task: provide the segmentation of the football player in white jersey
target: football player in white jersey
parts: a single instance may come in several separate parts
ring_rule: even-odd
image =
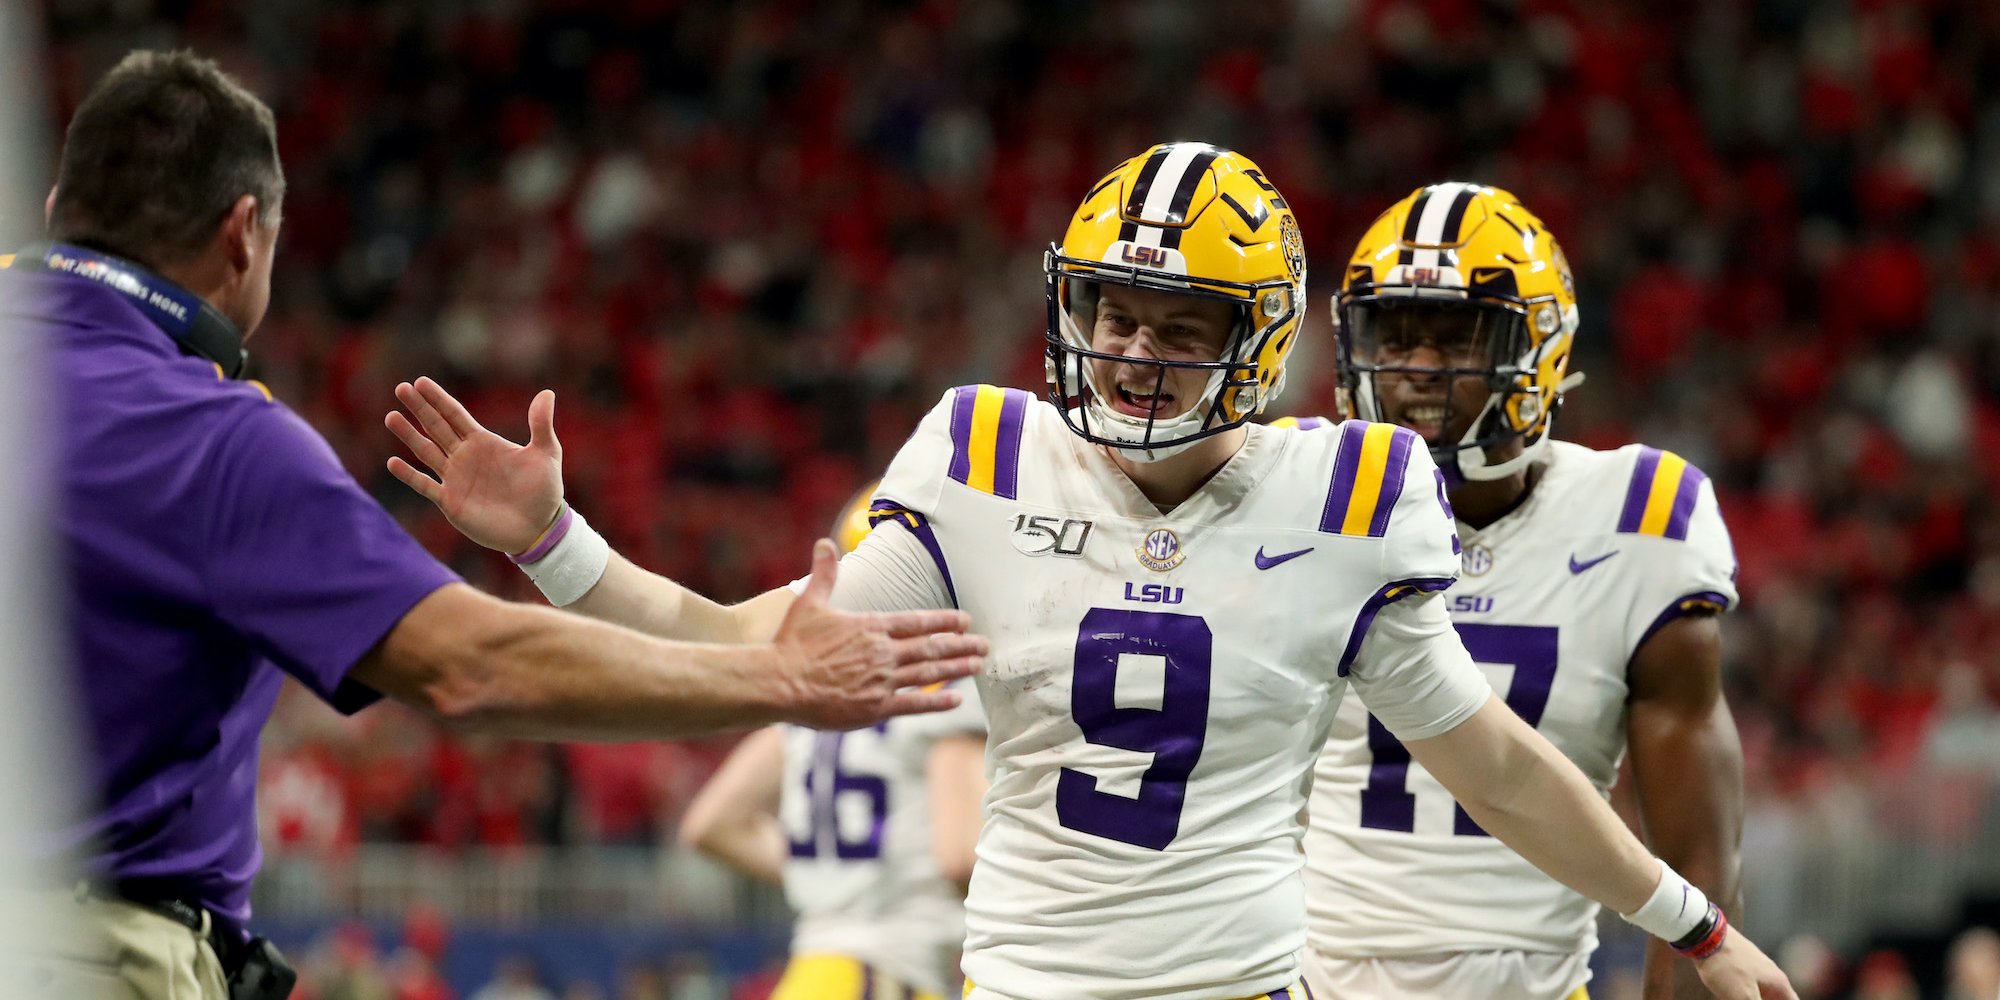
[[[1629,744],[1643,821],[1653,848],[1714,900],[1734,900],[1742,802],[1741,746],[1721,691],[1718,613],[1734,600],[1735,559],[1712,489],[1701,472],[1677,456],[1636,445],[1605,453],[1550,439],[1578,318],[1571,272],[1552,234],[1508,192],[1474,184],[1444,183],[1420,188],[1380,216],[1354,250],[1335,301],[1344,405],[1357,418],[1397,423],[1422,435],[1443,473],[1464,553],[1460,579],[1447,598],[1458,632],[1508,706],[1562,750],[1605,795]],[[1414,996],[1487,1000],[1559,1000],[1584,997],[1599,905],[1544,875],[1486,832],[1358,699],[1343,703],[1318,768],[1306,846],[1310,939],[1307,980],[1322,998],[1381,1000]],[[1708,996],[1692,969],[1661,944],[1648,955],[1647,998]]]
[[[681,840],[750,877],[782,884],[797,917],[789,962],[772,1000],[939,1000],[957,989],[956,957],[963,938],[962,897],[971,872],[983,793],[984,719],[975,696],[946,713],[906,718],[851,732],[824,732],[790,725],[770,727],[745,738],[691,803],[679,829]],[[843,551],[852,551],[866,534],[873,483],[852,502],[834,533]]]
[[[1483,827],[1561,879],[1661,937],[1696,937],[1703,979],[1725,1000],[1793,996],[1781,973],[1695,889],[1644,850],[1581,773],[1500,701],[1458,640],[1438,594],[1457,576],[1456,538],[1435,464],[1412,431],[1362,422],[1339,434],[1299,434],[1250,423],[1279,391],[1304,305],[1305,255],[1289,205],[1248,158],[1201,142],[1156,145],[1096,183],[1047,257],[1049,396],[976,385],[949,390],[891,462],[874,506],[881,523],[841,564],[835,602],[854,608],[961,607],[994,644],[978,686],[989,724],[985,811],[967,903],[963,969],[972,1000],[1296,997],[1305,929],[1301,844],[1312,768],[1348,683]],[[494,437],[430,380],[397,388],[418,424],[392,414],[391,426],[442,481],[395,460],[394,470],[476,541],[508,552],[531,548],[546,525],[568,526],[564,539],[527,570],[556,602],[661,634],[741,640],[768,632],[791,595],[786,588],[725,609],[615,557],[561,502],[548,405],[538,396],[525,449]],[[511,496],[487,485],[524,482]]]

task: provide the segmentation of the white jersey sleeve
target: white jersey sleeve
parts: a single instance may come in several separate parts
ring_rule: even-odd
[[[850,611],[885,612],[953,608],[954,600],[946,585],[941,561],[934,557],[921,532],[928,533],[928,526],[911,527],[906,513],[880,519],[855,550],[842,558],[833,596],[833,606]]]
[[[1363,704],[1400,740],[1407,741],[1442,735],[1470,717],[1491,697],[1492,689],[1455,632],[1443,601],[1435,594],[1419,594],[1386,606],[1373,622],[1350,680]]]
[[[1442,589],[1456,579],[1460,570],[1460,545],[1454,520],[1444,488],[1444,480],[1428,450],[1414,434],[1399,428],[1397,432],[1410,434],[1413,441],[1403,473],[1401,488],[1396,494],[1382,550],[1382,575],[1393,583],[1409,583],[1426,592]]]
[[[1619,528],[1631,544],[1647,546],[1642,559],[1636,560],[1634,608],[1624,621],[1628,660],[1654,632],[1673,619],[1689,614],[1720,613],[1735,603],[1737,562],[1712,484],[1700,470],[1673,453],[1640,446],[1625,449],[1636,454],[1632,476],[1625,495]]]
[[[1357,696],[1393,732],[1406,741],[1437,735],[1465,720],[1483,704],[1492,690],[1459,641],[1438,594],[1455,580],[1459,569],[1459,541],[1439,474],[1426,448],[1415,442],[1408,449],[1400,490],[1395,494],[1381,555],[1380,576],[1389,582],[1362,608],[1355,632],[1360,644],[1348,669]]]

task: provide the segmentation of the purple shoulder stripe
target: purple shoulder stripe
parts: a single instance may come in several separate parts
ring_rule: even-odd
[[[974,410],[978,394],[978,386],[961,386],[952,390],[953,397],[949,428],[949,433],[953,448],[952,458],[947,471],[950,478],[962,483],[966,481],[970,471],[971,457],[971,438]]]
[[[1411,451],[1418,438],[1414,432],[1399,426],[1393,432],[1389,448],[1381,495],[1377,502],[1369,531],[1371,537],[1385,537],[1391,514],[1400,499]]]
[[[1332,479],[1320,524],[1321,532],[1340,534],[1354,490],[1356,476],[1359,468],[1362,446],[1369,425],[1361,421],[1348,421],[1340,432],[1340,439],[1333,469]]]
[[[1022,389],[1005,389],[995,447],[994,494],[1007,499],[1018,499],[1020,457],[1027,414],[1034,401],[1034,395]]]
[[[1701,485],[1708,477],[1691,463],[1684,466],[1676,492],[1674,501],[1665,531],[1665,537],[1684,541],[1687,537],[1693,512],[1698,499]]]
[[[1629,484],[1617,529],[1621,533],[1635,533],[1639,531],[1648,501],[1652,484],[1662,454],[1658,449],[1643,447]]]

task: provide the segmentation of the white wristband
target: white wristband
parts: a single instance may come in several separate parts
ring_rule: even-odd
[[[563,607],[573,603],[590,591],[602,577],[608,565],[610,551],[608,542],[590,526],[580,513],[570,509],[564,515],[569,521],[565,534],[548,552],[532,562],[519,563],[520,567],[554,606]]]
[[[1654,936],[1669,942],[1677,942],[1688,936],[1708,915],[1709,901],[1703,892],[1681,876],[1664,861],[1658,860],[1661,877],[1650,898],[1633,913],[1622,915],[1623,919]]]

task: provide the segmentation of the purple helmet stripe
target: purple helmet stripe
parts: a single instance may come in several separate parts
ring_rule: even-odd
[[[1708,477],[1692,464],[1686,464],[1683,469],[1673,505],[1665,531],[1665,537],[1678,540],[1685,540],[1688,533],[1691,517],[1697,502],[1701,485]]]
[[[1642,449],[1630,483],[1617,530],[1622,533],[1636,533],[1640,530],[1655,474],[1662,454],[1658,449],[1648,447]]]
[[[1375,507],[1369,530],[1370,537],[1384,537],[1386,532],[1392,511],[1400,499],[1413,441],[1417,438],[1414,432],[1398,426],[1394,431],[1389,448],[1381,494]]]
[[[953,455],[948,470],[949,477],[961,483],[967,483],[970,472],[970,440],[973,414],[978,391],[978,386],[961,386],[953,390],[954,398],[952,406],[949,432],[953,447]]]
[[[1332,482],[1319,527],[1322,532],[1341,533],[1359,466],[1361,452],[1368,425],[1362,421],[1350,421],[1343,428],[1334,467]]]

